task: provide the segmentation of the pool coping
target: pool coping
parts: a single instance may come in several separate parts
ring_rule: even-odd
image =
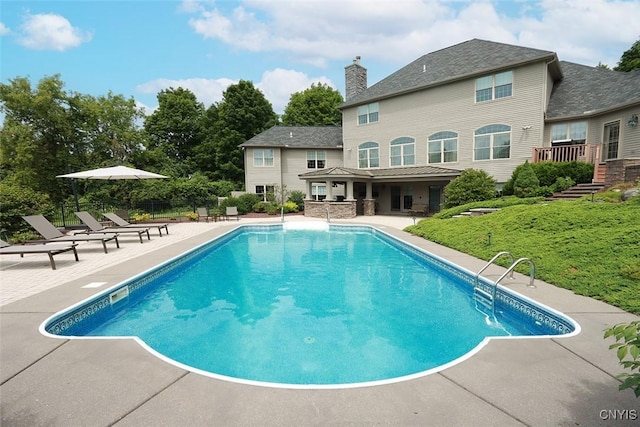
[[[82,288],[87,282],[104,281],[114,284],[233,228],[236,224],[217,228],[157,250],[142,257],[97,271],[44,292],[0,307],[0,388],[3,425],[182,425],[325,425],[329,424],[464,425],[472,421],[474,425],[556,425],[561,424],[604,425],[616,418],[617,425],[634,425],[632,410],[638,409],[638,401],[630,390],[617,391],[619,381],[614,376],[622,371],[602,335],[607,326],[639,318],[619,309],[536,280],[537,289],[527,289],[528,278],[518,274],[507,287],[569,316],[581,325],[582,331],[577,336],[526,340],[493,340],[464,362],[434,374],[398,383],[370,387],[332,390],[276,389],[228,382],[199,375],[167,364],[150,354],[133,340],[68,340],[45,337],[39,333],[38,326],[52,314],[96,293],[95,289]],[[376,228],[472,271],[478,271],[486,262],[435,244],[392,227],[373,224]]]

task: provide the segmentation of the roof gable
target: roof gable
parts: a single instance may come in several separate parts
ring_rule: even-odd
[[[300,148],[329,148],[341,149],[343,144],[342,139],[342,128],[339,126],[280,126],[276,125],[253,137],[239,146],[244,147],[277,147]]]
[[[351,106],[447,83],[485,73],[538,61],[557,59],[554,52],[476,39],[468,41],[427,54],[421,57],[375,84],[343,104],[340,108]]]
[[[564,76],[561,81],[556,82],[552,91],[546,115],[547,119],[574,117],[594,114],[640,102],[640,71],[626,72],[618,72],[595,67],[591,67],[564,61],[560,61]]]

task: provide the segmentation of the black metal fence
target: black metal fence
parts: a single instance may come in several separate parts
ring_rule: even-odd
[[[148,220],[180,220],[190,213],[195,213],[198,207],[203,207],[211,208],[215,206],[214,204],[197,204],[194,200],[185,200],[157,201],[153,201],[137,204],[130,206],[114,203],[80,203],[76,205],[75,203],[62,203],[59,207],[54,215],[50,220],[55,226],[60,227],[69,228],[82,227],[82,223],[74,213],[78,211],[86,211],[90,213],[98,220],[103,220],[101,213],[112,212],[125,215],[124,219],[131,220],[135,219],[136,215],[149,215]]]

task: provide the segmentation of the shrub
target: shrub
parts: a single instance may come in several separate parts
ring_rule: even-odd
[[[482,170],[470,169],[465,169],[461,175],[450,182],[444,189],[445,203],[444,207],[448,208],[461,205],[470,202],[488,200],[495,198],[496,193],[495,184],[495,179]]]
[[[267,212],[267,208],[273,203],[262,201],[259,202],[253,205],[253,212],[259,213],[263,213]]]
[[[298,206],[295,202],[290,201],[283,203],[283,207],[284,213],[295,213],[299,211]]]
[[[255,204],[261,201],[261,199],[258,195],[250,193],[245,193],[238,197],[228,197],[218,204],[224,212],[226,207],[236,206],[240,215],[245,215],[251,212],[253,212],[253,208]]]
[[[298,209],[298,211],[303,211],[304,209],[304,202],[305,196],[306,196],[304,192],[296,190],[294,190],[289,194],[288,201],[293,202],[297,205]]]
[[[540,187],[539,181],[531,165],[526,161],[522,167],[514,183],[514,194],[518,197],[531,197],[536,195]]]
[[[575,185],[577,183],[570,177],[558,177],[555,183],[550,187],[552,193],[556,192],[560,192],[565,190]]]
[[[589,163],[573,161],[575,162],[543,162],[530,164],[538,180],[541,187],[552,187],[560,177],[573,179],[574,183],[587,183],[591,182],[593,175],[593,171],[594,165]],[[520,172],[523,168],[524,164],[517,166],[511,177],[503,186],[503,195],[514,195],[514,184]]]
[[[280,213],[280,208],[278,205],[271,203],[267,206],[267,207],[266,211],[268,215],[276,215]]]
[[[0,183],[0,193],[2,196],[0,199],[0,227],[5,229],[8,237],[23,233],[32,234],[33,230],[22,218],[22,216],[37,214],[41,214],[50,218],[55,212],[56,207],[50,200],[49,196],[20,185],[6,182]]]
[[[150,220],[151,219],[151,215],[148,213],[134,213],[133,216],[133,220],[134,218],[135,222],[145,222]]]
[[[198,213],[194,212],[188,212],[184,215],[191,221],[196,221],[199,217]]]
[[[634,390],[635,396],[640,398],[640,321],[634,321],[629,323],[622,323],[606,329],[604,334],[604,338],[615,337],[616,343],[610,345],[609,349],[615,349],[620,364],[632,373],[620,373],[617,377],[624,380],[619,386],[619,390],[630,389]]]

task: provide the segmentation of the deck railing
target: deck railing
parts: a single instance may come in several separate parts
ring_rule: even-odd
[[[547,147],[539,147],[533,148],[532,159],[532,163],[547,161],[560,162],[580,161],[595,164],[599,163],[600,157],[600,145],[588,144],[579,144],[577,145],[571,145]]]

